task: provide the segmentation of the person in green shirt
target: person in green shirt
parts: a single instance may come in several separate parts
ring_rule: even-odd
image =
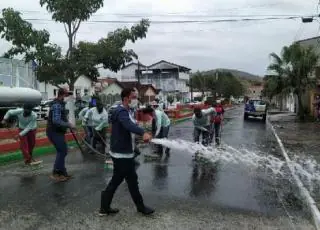
[[[41,161],[35,160],[32,157],[32,153],[35,146],[36,140],[37,118],[37,114],[31,110],[34,108],[30,105],[26,105],[22,108],[8,110],[3,119],[2,123],[5,124],[9,118],[13,116],[17,117],[18,121],[19,134],[15,138],[20,140],[20,148],[22,152],[24,159],[24,161],[26,165],[35,164],[39,163]]]
[[[169,118],[165,112],[160,108],[158,103],[155,101],[151,103],[151,106],[153,107],[145,109],[144,112],[145,113],[151,114],[153,118],[152,124],[153,136],[156,138],[168,138],[171,122]],[[158,153],[162,158],[163,152],[163,146],[161,145],[156,145],[156,153]],[[170,152],[170,148],[166,148],[165,153],[166,153],[166,157],[169,157]]]

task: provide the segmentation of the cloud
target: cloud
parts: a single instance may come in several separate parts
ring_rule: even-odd
[[[317,36],[319,24],[315,22],[310,24],[302,24],[300,20],[275,20],[273,21],[229,22],[217,23],[208,23],[152,24],[146,38],[133,44],[128,43],[128,48],[133,48],[139,56],[141,62],[149,64],[163,59],[190,67],[194,70],[206,70],[214,68],[235,68],[258,74],[263,75],[269,62],[269,53],[274,52],[280,52],[282,47],[291,43],[296,39]],[[147,0],[127,0],[117,1],[105,0],[104,5],[91,20],[97,21],[108,20],[125,20],[135,22],[139,21],[142,17],[147,17],[154,21],[199,20],[214,20],[218,16],[230,18],[239,15],[291,15],[316,15],[317,0],[302,1],[298,0],[177,0],[161,0],[157,1]],[[131,26],[132,23],[125,24],[121,23],[102,23],[93,22],[81,24],[77,40],[95,41],[104,36],[109,32],[119,27]],[[24,18],[51,18],[47,11],[40,7],[37,0],[11,0],[10,2],[0,3],[0,8],[12,7],[22,12]],[[62,25],[52,22],[44,22],[38,21],[33,23],[36,28],[46,28],[51,34],[51,41],[67,48],[67,39]],[[6,42],[0,41],[0,53],[4,52],[9,46]]]

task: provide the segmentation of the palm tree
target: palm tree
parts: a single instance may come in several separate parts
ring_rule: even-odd
[[[297,43],[295,43],[288,47],[286,45],[282,50],[281,57],[274,53],[271,54],[272,62],[268,67],[268,70],[272,70],[274,74],[268,79],[267,84],[270,88],[272,93],[275,95],[280,95],[282,96],[290,92],[294,93],[297,96],[299,108],[298,115],[301,119],[304,119],[305,113],[304,104],[303,106],[302,98],[306,91],[311,88],[315,87],[317,79],[314,76],[314,72],[318,62],[319,58],[314,52],[312,47],[305,48],[301,46]]]

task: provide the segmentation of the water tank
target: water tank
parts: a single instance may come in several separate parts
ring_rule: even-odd
[[[38,91],[30,88],[16,87],[0,87],[0,107],[9,107],[20,106],[26,104],[38,105],[41,103],[42,97],[41,93]]]

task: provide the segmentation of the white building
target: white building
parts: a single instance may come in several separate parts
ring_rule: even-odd
[[[90,95],[94,92],[94,88],[93,83],[88,77],[84,76],[80,76],[76,81],[74,85],[74,95],[80,94],[78,95],[83,95],[85,90],[87,90],[89,95]],[[47,84],[43,82],[42,82],[40,83],[39,84],[39,88],[38,90],[42,93],[43,97],[43,100],[47,100],[55,98],[58,91],[58,87],[54,86],[50,84]],[[63,84],[59,86],[62,87],[67,87],[67,84]]]
[[[31,88],[38,89],[38,87],[35,75],[32,67],[32,63],[25,63],[25,61],[21,60],[4,58],[0,58],[0,86],[17,87],[26,87]]]
[[[182,66],[162,60],[149,66],[146,66],[142,64],[132,63],[124,67],[121,71],[121,81],[137,81],[140,72],[140,80],[141,84],[151,84],[157,89],[161,89],[162,93],[166,96],[171,94],[172,95],[180,94],[183,98],[187,98],[189,95],[189,87],[186,85],[190,78],[190,69],[186,67]]]

